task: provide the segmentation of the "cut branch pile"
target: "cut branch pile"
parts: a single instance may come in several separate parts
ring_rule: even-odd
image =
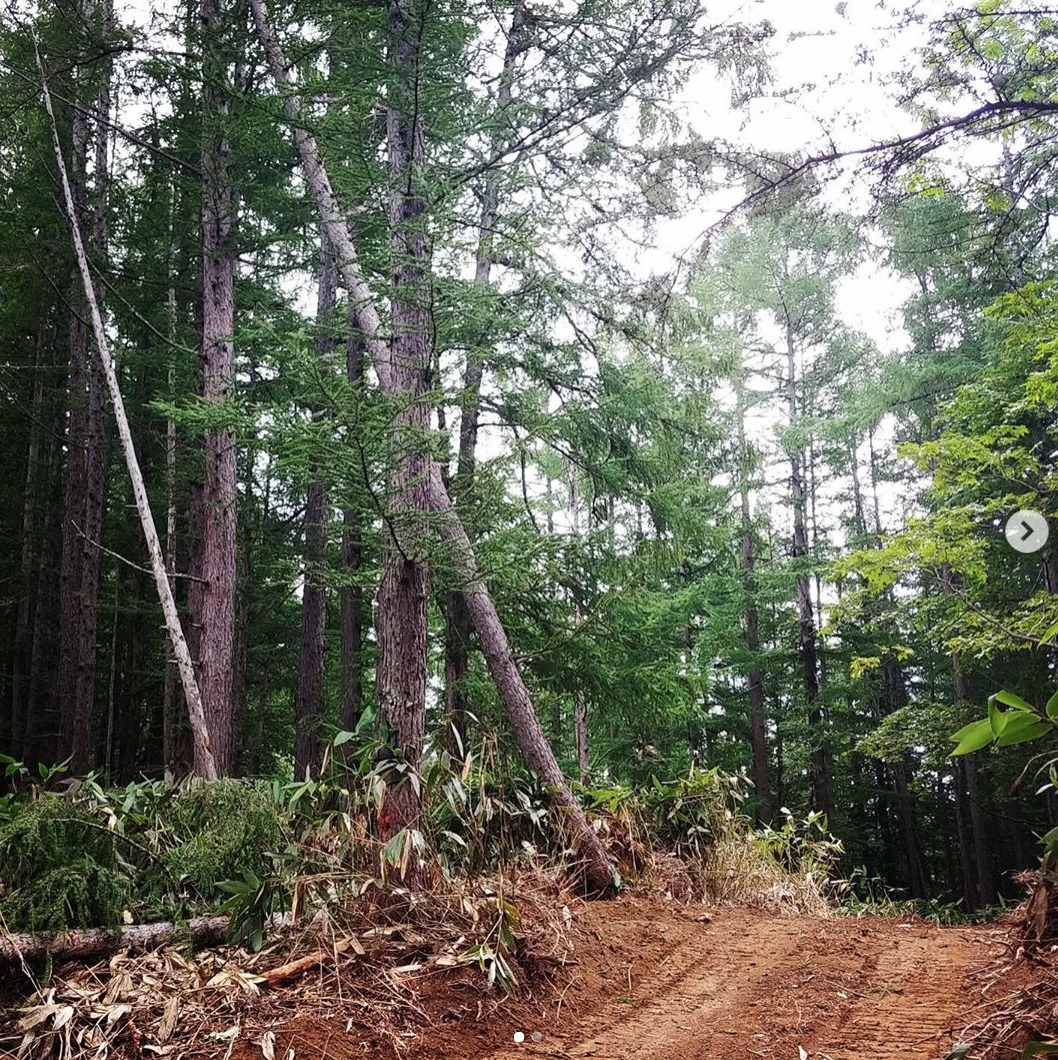
[[[982,983],[980,993],[984,1003],[979,1017],[962,1031],[960,1047],[952,1055],[971,1057],[975,1060],[1004,1060],[1022,1055],[1028,1043],[1058,1040],[1058,886],[1052,873],[1023,872],[1017,880],[1028,889],[1027,896],[1008,922],[1008,931],[994,933],[1004,946],[1004,956],[976,976]]]
[[[377,924],[379,910],[365,908],[341,925],[318,918],[310,929],[288,935],[255,955],[237,947],[186,952],[186,943],[223,935],[227,918],[204,918],[181,928],[185,951],[172,947],[131,954],[127,948],[104,962],[57,965],[46,987],[37,987],[24,1004],[14,1006],[0,1025],[0,1055],[25,1060],[71,1060],[90,1055],[96,1060],[122,1060],[126,1057],[282,1057],[276,1035],[307,1012],[324,1025],[340,1026],[371,1047],[371,1055],[399,1055],[430,1020],[409,985],[419,977],[449,968],[484,985],[497,913],[505,907],[506,883],[465,885],[412,899],[401,923]],[[529,916],[521,922],[513,963],[523,956],[535,972],[566,963],[569,914],[556,912],[567,899],[551,879],[543,876],[520,881],[518,907]],[[138,926],[121,931],[71,932],[53,938],[51,951],[59,956],[73,956],[70,943],[103,945],[144,943],[174,929],[172,924]],[[11,951],[45,953],[36,937],[7,936]]]
[[[1058,972],[1051,956],[1046,964],[1038,962],[1031,967],[1032,982],[1004,993],[989,1003],[986,1013],[965,1029],[960,1035],[962,1055],[978,1060],[1001,1060],[1020,1056],[1029,1042],[1049,1041],[1058,1036]]]
[[[1028,895],[1016,914],[1014,932],[1028,954],[1041,947],[1058,942],[1058,883],[1053,874],[1041,871],[1023,872],[1017,878],[1019,883],[1026,887]]]

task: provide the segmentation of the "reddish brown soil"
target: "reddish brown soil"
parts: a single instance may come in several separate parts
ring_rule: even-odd
[[[549,958],[525,956],[522,965],[532,996],[515,1002],[484,990],[478,972],[437,970],[401,976],[398,987],[415,1007],[402,1027],[381,1033],[366,1012],[362,1018],[302,1012],[276,1030],[276,1060],[292,1045],[296,1060],[348,1060],[353,1057],[404,1057],[426,1060],[742,1060],[755,1057],[799,1058],[799,1046],[813,1060],[935,1060],[945,1057],[979,997],[967,974],[988,961],[990,936],[978,929],[945,929],[918,922],[863,919],[778,917],[754,911],[723,910],[704,921],[699,910],[627,899],[573,906],[572,951],[564,967]],[[242,1060],[262,1056],[259,1048],[241,1044],[234,1055]],[[514,1044],[517,1030],[525,1035],[524,1043]]]

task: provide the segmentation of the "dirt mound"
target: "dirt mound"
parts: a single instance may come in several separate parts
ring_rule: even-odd
[[[274,1055],[281,1060],[292,1046],[296,1060],[344,1060],[355,1057],[410,1057],[419,1060],[575,1060],[745,1060],[749,1056],[798,1058],[799,1048],[818,1060],[935,1060],[946,1056],[974,1001],[966,974],[989,958],[989,934],[975,929],[945,929],[918,922],[863,919],[780,917],[757,911],[723,910],[712,917],[676,904],[625,899],[611,903],[572,904],[568,946],[564,952],[522,956],[530,993],[519,1001],[482,990],[480,975],[467,969],[434,969],[388,977],[386,988],[407,1004],[400,1007],[403,1023],[383,1036],[373,1032],[370,1013],[300,1012],[275,1030]],[[233,1054],[243,1060],[263,1055],[244,1038]]]

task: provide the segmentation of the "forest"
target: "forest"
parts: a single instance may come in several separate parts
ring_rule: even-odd
[[[163,861],[180,885],[136,884],[135,920],[254,905],[254,930],[302,899],[289,858],[340,833],[410,892],[512,860],[569,862],[584,893],[614,893],[629,878],[630,806],[676,852],[700,851],[734,818],[792,869],[819,862],[848,899],[968,917],[1020,898],[1018,876],[1058,846],[1058,782],[1048,749],[1057,718],[1058,536],[1022,552],[1003,531],[1014,512],[1054,516],[1058,469],[1058,276],[1051,219],[1058,188],[1058,10],[1004,0],[971,3],[718,4],[689,0],[197,0],[7,0],[0,18],[0,670],[0,905],[11,930],[110,925],[129,907],[130,853],[104,849],[56,917],[54,874],[29,896],[30,832],[47,847],[48,797],[82,806],[61,840],[88,859],[102,819],[140,844],[139,876]],[[191,842],[205,814],[241,826],[238,846],[274,857],[266,864]]]

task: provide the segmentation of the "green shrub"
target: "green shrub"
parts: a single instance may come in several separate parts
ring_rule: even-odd
[[[59,930],[73,927],[112,926],[120,921],[128,883],[119,870],[114,836],[90,811],[60,796],[48,795],[21,804],[0,831],[0,908],[9,930]]]
[[[278,810],[272,800],[255,788],[235,780],[223,780],[215,783],[193,787],[179,794],[168,809],[166,822],[175,843],[161,854],[161,862],[169,877],[189,886],[205,899],[217,897],[219,883],[244,877],[247,872],[266,875],[269,865],[268,852],[276,850],[283,837]]]

